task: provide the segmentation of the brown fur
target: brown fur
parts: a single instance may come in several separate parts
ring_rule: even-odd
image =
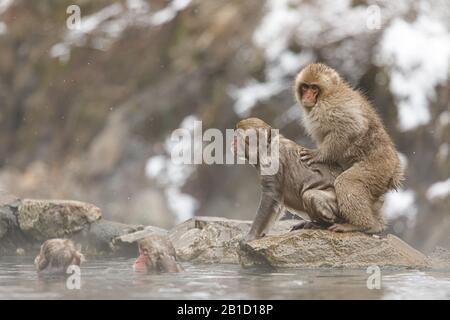
[[[41,247],[39,255],[35,259],[35,264],[38,272],[59,273],[66,273],[67,269],[70,265],[75,265],[80,266],[85,257],[77,250],[73,242],[68,239],[51,239],[44,242]]]
[[[284,207],[291,209],[295,213],[300,211],[306,213],[312,222],[302,222],[294,229],[303,228],[326,228],[341,220],[337,216],[337,203],[333,184],[336,176],[342,172],[342,168],[329,164],[320,164],[309,166],[298,160],[300,152],[305,148],[279,134],[279,171],[273,175],[260,175],[262,191],[261,202],[256,216],[249,231],[243,241],[249,241],[259,238],[265,235],[276,220]],[[258,118],[249,118],[240,121],[237,125],[237,129],[245,130],[271,130],[271,126]],[[259,163],[254,165],[260,174]],[[271,140],[271,135],[267,132],[266,136]],[[248,148],[247,139],[243,147]],[[236,145],[231,149],[236,153]],[[245,149],[246,158],[249,154]]]
[[[148,273],[154,271],[160,272],[180,272],[184,269],[177,263],[176,258],[176,253],[172,243],[168,237],[163,235],[153,234],[143,239],[138,242],[139,250],[141,252],[146,251],[147,255],[146,264]]]
[[[318,145],[318,149],[303,152],[301,160],[307,160],[309,164],[313,163],[336,162],[346,170],[335,181],[335,186],[340,212],[344,220],[348,221],[348,225],[336,227],[341,231],[352,231],[357,230],[373,233],[382,231],[385,227],[384,220],[380,211],[376,209],[381,207],[384,195],[388,190],[399,188],[403,179],[403,174],[398,156],[394,144],[385,129],[380,118],[370,103],[359,91],[355,90],[343,80],[335,70],[323,64],[310,64],[300,71],[296,79],[294,88],[296,98],[304,110],[303,121],[304,127]],[[303,84],[315,84],[321,89],[314,106],[307,106],[303,105],[300,86]]]

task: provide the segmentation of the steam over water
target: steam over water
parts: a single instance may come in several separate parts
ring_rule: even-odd
[[[209,299],[450,299],[450,271],[433,272],[412,270],[382,270],[381,289],[368,290],[366,283],[369,275],[365,270],[342,270],[324,269],[316,270],[294,269],[284,269],[273,271],[251,269],[244,270],[234,265],[199,265],[183,264],[187,272],[176,274],[165,274],[143,275],[133,273],[132,268],[133,259],[89,260],[83,265],[80,290],[68,290],[65,278],[39,278],[35,272],[31,257],[2,257],[0,263],[0,299]]]

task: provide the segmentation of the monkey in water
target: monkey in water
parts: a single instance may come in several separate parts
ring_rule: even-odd
[[[157,234],[153,234],[143,239],[138,242],[139,255],[133,266],[134,271],[143,273],[156,272],[170,272],[174,273],[183,271],[183,269],[176,260],[176,252],[170,240],[167,236]]]
[[[262,194],[257,214],[247,235],[243,239],[244,243],[264,236],[272,225],[278,218],[284,206],[296,212],[305,212],[309,217],[311,221],[302,221],[292,229],[327,228],[335,223],[340,221],[337,214],[338,210],[334,188],[334,180],[343,170],[334,164],[320,164],[309,166],[298,160],[303,147],[279,134],[277,139],[279,159],[273,159],[279,161],[278,171],[274,174],[266,175],[261,174],[261,162],[258,154],[254,165],[260,175]],[[270,146],[273,138],[271,131],[272,127],[259,118],[248,118],[238,122],[236,126],[237,131],[231,148],[233,153],[239,155],[238,147],[243,155],[248,161],[250,153],[249,135],[256,133],[258,147],[262,138],[267,139],[265,145]]]
[[[39,253],[34,262],[38,273],[43,274],[66,274],[68,267],[72,265],[80,266],[84,260],[84,257],[76,247],[72,241],[68,239],[51,239],[44,242],[41,247]]]
[[[318,63],[306,66],[296,77],[294,88],[296,98],[303,109],[303,115],[302,122],[307,132],[318,145],[318,149],[312,150],[304,149],[299,157],[309,165],[320,163],[338,163],[345,171],[337,177],[334,183],[339,209],[339,214],[346,223],[333,225],[330,229],[339,232],[362,231],[368,233],[377,233],[385,230],[385,224],[381,211],[384,195],[388,190],[400,188],[404,178],[399,158],[393,142],[387,133],[380,118],[370,103],[359,91],[355,90],[333,69],[323,64]]]

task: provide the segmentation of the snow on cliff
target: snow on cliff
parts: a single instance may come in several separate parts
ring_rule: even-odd
[[[119,38],[127,27],[133,26],[146,27],[152,27],[161,25],[169,22],[176,17],[177,13],[183,10],[190,4],[191,0],[173,0],[168,3],[166,7],[157,11],[153,11],[148,3],[142,0],[127,0],[125,6],[118,2],[107,6],[95,13],[84,17],[81,11],[81,23],[79,29],[68,29],[62,41],[56,44],[51,49],[50,56],[59,58],[63,61],[70,59],[70,52],[72,47],[77,46],[84,46],[88,45],[99,50],[107,50],[115,40]],[[89,34],[93,36],[92,42],[87,43]]]
[[[154,179],[164,188],[167,201],[169,208],[175,215],[178,223],[184,221],[194,216],[199,205],[197,200],[189,194],[182,193],[181,189],[195,169],[194,165],[184,164],[178,164],[173,162],[170,156],[175,149],[179,151],[188,152],[192,151],[190,145],[184,145],[182,141],[176,142],[169,137],[166,139],[165,148],[166,154],[153,156],[147,160],[146,169],[146,175],[150,178]],[[196,116],[191,116],[186,117],[180,124],[180,128],[189,130],[192,133],[194,129],[195,122],[199,120]]]
[[[417,126],[427,124],[431,119],[429,104],[435,97],[435,87],[446,82],[449,76],[450,64],[450,32],[443,22],[426,16],[419,16],[416,20],[410,23],[398,18],[385,30],[380,47],[380,61],[389,67],[390,79],[390,89],[396,98],[399,117],[399,127],[401,131],[414,130]]]

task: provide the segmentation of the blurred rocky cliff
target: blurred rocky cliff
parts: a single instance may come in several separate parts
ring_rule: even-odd
[[[106,218],[128,223],[150,224],[166,228],[194,214],[250,219],[254,216],[259,200],[258,180],[253,168],[240,165],[210,165],[174,166],[170,160],[170,134],[179,127],[192,128],[196,120],[202,120],[203,129],[214,128],[224,131],[242,117],[257,116],[279,128],[283,134],[305,145],[311,145],[300,125],[301,114],[290,90],[296,71],[309,62],[322,61],[334,67],[354,85],[360,87],[373,102],[398,146],[406,167],[407,179],[403,190],[387,195],[385,210],[389,218],[390,230],[419,249],[427,251],[438,245],[450,246],[450,24],[450,4],[443,0],[389,2],[385,1],[215,0],[42,1],[0,0],[0,187],[23,197],[71,199],[93,203],[100,207]],[[74,3],[81,9],[81,25],[75,29],[67,27],[67,8]]]

